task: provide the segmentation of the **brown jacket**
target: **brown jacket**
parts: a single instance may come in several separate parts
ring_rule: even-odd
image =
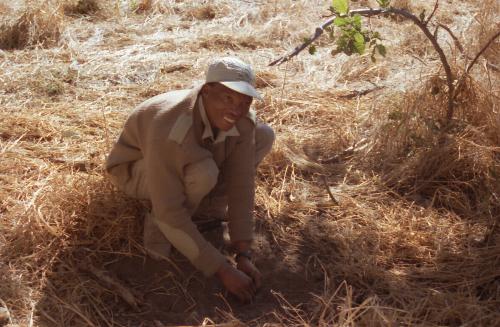
[[[179,231],[178,235],[185,235],[185,241],[194,242],[199,251],[194,256],[185,254],[196,268],[203,271],[206,276],[214,274],[226,258],[208,242],[204,238],[197,229],[184,205],[185,199],[183,181],[183,171],[186,166],[207,158],[213,158],[227,187],[229,232],[232,241],[253,239],[253,214],[255,179],[255,116],[252,110],[246,118],[241,119],[235,124],[240,135],[227,137],[224,142],[213,144],[206,144],[202,142],[203,125],[197,103],[201,85],[192,89],[169,92],[157,96],[145,101],[134,110],[127,120],[122,132],[107,158],[106,169],[112,174],[117,171],[131,174],[127,169],[111,169],[118,166],[129,164],[144,158],[146,170],[146,180],[155,218],[164,233],[162,226]],[[174,246],[179,242],[165,234]]]

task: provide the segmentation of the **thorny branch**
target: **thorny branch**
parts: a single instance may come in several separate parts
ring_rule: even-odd
[[[465,53],[464,49],[459,40],[454,34],[451,30],[450,28],[443,24],[439,23],[438,23],[436,27],[436,29],[434,33],[434,36],[437,40],[437,33],[439,29],[440,28],[441,28],[448,32],[448,33],[451,37],[453,40],[455,45],[464,56],[465,54]]]
[[[485,52],[488,47],[492,44],[494,40],[500,36],[500,29],[496,34],[491,37],[490,39],[477,54],[473,60],[469,65],[466,70],[466,73],[464,74],[468,74],[469,72],[475,64],[480,56]]]
[[[387,11],[404,17],[410,20],[419,27],[432,44],[435,50],[438,54],[445,72],[447,81],[448,91],[448,100],[447,121],[450,122],[453,116],[454,108],[454,103],[453,99],[454,91],[454,86],[453,82],[454,80],[452,71],[445,54],[443,50],[439,44],[437,40],[433,35],[428,28],[426,23],[422,21],[414,15],[405,10],[394,8],[389,8]]]
[[[321,26],[317,27],[314,34],[306,41],[302,44],[296,47],[293,52],[287,55],[281,57],[274,61],[269,64],[269,66],[279,65],[290,60],[290,59],[294,57],[310,45],[317,39],[321,36],[325,29],[332,24],[337,16],[333,15],[331,18],[324,22]],[[358,14],[364,16],[370,17],[371,16],[380,14],[384,12],[384,9],[368,9],[363,9],[351,10],[348,15],[353,15]]]
[[[439,6],[439,0],[436,0],[436,2],[434,8],[432,12],[425,21],[424,24],[427,25],[428,25],[429,21],[432,19],[436,12]]]
[[[455,91],[454,76],[446,56],[438,41],[437,36],[438,29],[442,28],[448,32],[454,41],[458,49],[465,55],[464,50],[458,39],[447,26],[438,23],[436,29],[432,34],[428,27],[428,24],[435,14],[439,6],[439,0],[437,0],[434,6],[432,13],[425,19],[421,19],[406,10],[390,7],[391,8],[364,9],[350,10],[348,16],[359,15],[369,17],[371,16],[393,14],[403,17],[411,21],[419,27],[432,44],[439,57],[445,72],[448,90],[448,98],[447,121],[451,122],[454,112],[454,100],[456,96]],[[337,15],[334,15],[316,29],[314,34],[306,41],[302,44],[298,46],[290,53],[277,59],[269,64],[269,66],[279,65],[290,60],[310,45],[321,36],[325,29],[333,23]],[[467,75],[478,59],[497,37],[500,36],[500,31],[492,37],[475,57],[467,68],[465,73],[461,80]]]
[[[464,74],[461,77],[457,84],[457,89],[458,89],[468,75],[470,71],[477,62],[479,58],[494,41],[494,40],[500,36],[500,30],[490,38],[490,39],[481,49],[476,55],[472,61],[467,67]],[[458,95],[458,93],[453,95],[453,100],[455,100]]]

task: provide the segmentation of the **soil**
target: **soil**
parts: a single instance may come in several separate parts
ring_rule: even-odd
[[[227,292],[216,278],[206,278],[198,272],[176,250],[172,254],[172,261],[179,268],[179,272],[169,262],[140,257],[122,257],[104,267],[117,281],[132,288],[141,301],[140,311],[132,313],[126,310],[120,313],[115,313],[115,319],[120,323],[126,325],[133,325],[140,323],[146,326],[160,322],[165,325],[199,324],[206,317],[218,317],[221,321],[227,321],[227,312],[232,313],[233,317],[240,321],[250,324],[256,324],[281,306],[279,301],[281,294],[291,306],[296,306],[311,302],[312,293],[320,293],[324,281],[320,278],[309,280],[305,277],[304,268],[295,264],[292,267],[288,266],[279,250],[270,246],[263,257],[262,251],[256,252],[255,263],[262,273],[264,282],[253,303],[245,304]],[[213,244],[221,246],[222,242],[222,234],[213,231],[209,235],[205,235]],[[260,245],[265,244],[269,247],[270,241],[268,236],[261,234],[256,236]]]

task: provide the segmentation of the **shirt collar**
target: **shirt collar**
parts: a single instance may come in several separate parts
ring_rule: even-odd
[[[231,136],[240,136],[239,132],[235,125],[227,131],[219,131],[216,139],[214,139],[213,131],[207,116],[205,108],[203,104],[203,100],[200,96],[199,107],[200,113],[202,121],[204,126],[204,130],[202,136],[202,140],[209,138],[214,144],[219,143],[225,141],[226,137]]]

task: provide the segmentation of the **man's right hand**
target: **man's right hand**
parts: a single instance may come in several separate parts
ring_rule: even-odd
[[[216,275],[222,282],[225,288],[230,292],[236,296],[242,301],[246,303],[251,302],[254,297],[256,292],[256,288],[251,278],[243,272],[237,269],[227,262],[225,262],[219,269],[216,273]]]

